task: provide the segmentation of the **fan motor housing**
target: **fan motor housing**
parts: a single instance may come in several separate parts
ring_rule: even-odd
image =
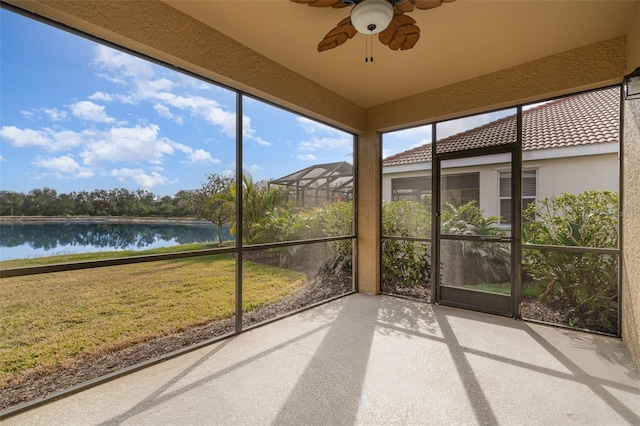
[[[355,5],[351,10],[351,22],[358,32],[365,34],[377,34],[383,31],[387,28],[393,17],[394,13],[394,7],[388,0],[365,0]]]
[[[340,0],[340,4],[341,3],[348,6],[352,6],[361,2],[362,2],[366,0]],[[399,3],[405,0],[386,0],[394,6]]]
[[[340,0],[340,2],[348,6],[354,5],[363,1],[365,0]],[[399,3],[404,0],[385,0],[387,1],[393,5],[395,6],[395,4]]]

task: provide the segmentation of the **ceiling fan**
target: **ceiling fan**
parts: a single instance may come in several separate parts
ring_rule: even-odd
[[[295,3],[306,4],[312,7],[321,7],[342,8],[352,6],[350,16],[340,21],[319,43],[317,49],[321,52],[340,46],[359,32],[366,35],[378,34],[379,41],[393,50],[405,50],[413,48],[419,39],[420,35],[420,29],[413,18],[407,16],[404,12],[412,12],[414,8],[424,10],[434,8],[456,0],[289,0]]]

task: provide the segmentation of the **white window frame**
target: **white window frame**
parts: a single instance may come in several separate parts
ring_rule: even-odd
[[[498,172],[498,214],[500,218],[500,226],[506,228],[510,228],[513,223],[509,222],[503,221],[502,206],[502,200],[511,200],[511,194],[508,196],[504,196],[501,191],[502,187],[501,183],[503,175],[507,174],[511,175],[510,171]],[[531,202],[536,202],[538,198],[538,189],[539,175],[538,168],[531,168],[527,169],[522,169],[522,176],[524,180],[525,174],[532,173],[535,180],[533,187],[534,189],[534,194],[532,195],[525,194],[524,184],[522,190],[522,196],[523,208],[525,200]]]

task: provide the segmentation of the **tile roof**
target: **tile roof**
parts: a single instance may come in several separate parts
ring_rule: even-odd
[[[619,140],[620,93],[618,87],[613,87],[570,96],[548,102],[523,111],[523,151],[527,151],[615,142]],[[436,147],[439,153],[458,151],[504,144],[516,141],[516,118],[515,114],[437,141]],[[426,162],[431,161],[431,144],[426,144],[388,157],[383,160],[383,166],[392,166]]]

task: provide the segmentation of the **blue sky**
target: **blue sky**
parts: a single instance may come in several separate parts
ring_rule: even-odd
[[[0,10],[1,37],[0,162],[0,189],[22,192],[47,186],[61,192],[112,188],[147,189],[158,195],[171,195],[179,190],[198,188],[209,173],[228,174],[235,171],[235,93],[210,83],[187,76],[5,10]],[[243,167],[257,180],[280,177],[313,164],[338,161],[352,161],[352,135],[246,97],[243,114],[244,156]]]

